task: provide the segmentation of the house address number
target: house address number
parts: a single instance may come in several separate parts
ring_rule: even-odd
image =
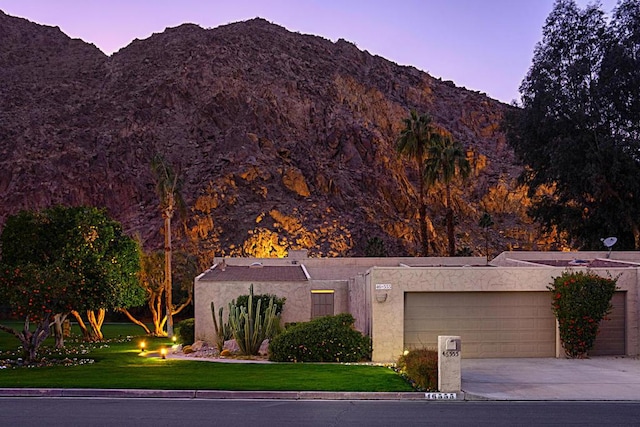
[[[390,284],[376,284],[376,290],[390,290],[392,289],[392,285]]]

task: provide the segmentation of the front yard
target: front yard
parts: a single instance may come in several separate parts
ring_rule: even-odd
[[[346,364],[284,363],[220,363],[196,360],[163,359],[157,356],[161,347],[171,347],[169,339],[136,336],[142,330],[132,324],[106,324],[103,331],[107,341],[102,343],[84,343],[73,338],[66,341],[66,350],[61,354],[52,353],[53,340],[48,339],[39,355],[63,361],[51,366],[33,368],[19,367],[2,361],[18,359],[18,340],[9,334],[0,331],[0,365],[8,366],[0,370],[0,388],[18,387],[57,388],[106,388],[193,390],[300,391],[399,392],[412,391],[412,387],[391,368],[380,366]],[[146,355],[141,357],[139,344],[143,339],[146,343]]]

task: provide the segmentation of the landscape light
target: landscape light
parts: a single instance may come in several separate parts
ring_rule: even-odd
[[[145,347],[146,345],[145,341],[141,341],[140,344],[140,348],[142,353],[143,352],[145,351]]]
[[[161,357],[162,359],[166,359],[167,349],[163,347],[161,350]]]
[[[173,343],[175,344],[177,340],[177,337],[174,335],[172,338]]]

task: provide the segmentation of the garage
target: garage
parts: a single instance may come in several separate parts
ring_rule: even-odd
[[[615,293],[612,299],[612,312],[607,316],[607,320],[603,320],[600,324],[600,330],[593,348],[589,353],[593,356],[620,355],[626,354],[625,338],[626,332],[625,326],[626,322],[626,292],[619,291]]]
[[[533,357],[555,357],[555,319],[551,310],[551,300],[548,292],[406,292],[404,304],[404,349],[429,347],[436,348],[438,335],[460,335],[462,340],[462,356],[468,358]]]

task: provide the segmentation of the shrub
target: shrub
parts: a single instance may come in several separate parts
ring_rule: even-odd
[[[351,314],[346,313],[333,316],[326,316],[307,322],[301,322],[289,327],[270,342],[269,351],[269,360],[283,362],[356,362],[370,359],[371,351],[371,339],[353,328],[354,319]]]
[[[412,383],[415,388],[425,391],[437,391],[438,383],[438,354],[436,350],[430,349],[416,349],[411,351],[400,357],[397,363],[397,368],[400,373]]]
[[[180,321],[176,326],[176,334],[181,343],[186,344],[190,344],[194,343],[195,339],[195,322],[194,318],[191,318]]]
[[[555,278],[551,285],[547,287],[553,295],[552,309],[558,322],[561,342],[567,356],[571,358],[584,358],[593,346],[599,329],[599,324],[611,310],[611,300],[616,289],[616,279],[603,278],[592,273],[578,272],[565,272],[560,276]]]

